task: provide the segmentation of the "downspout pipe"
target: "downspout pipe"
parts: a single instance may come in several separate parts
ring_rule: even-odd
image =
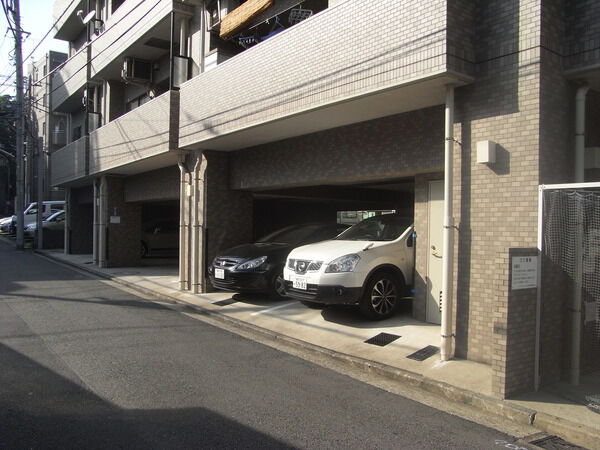
[[[575,386],[579,385],[580,380],[582,311],[583,256],[583,212],[579,204],[575,213],[576,223],[574,265],[572,292],[571,315],[571,350],[570,373],[570,383]],[[582,86],[577,90],[575,100],[575,183],[585,183],[585,129],[586,97],[590,86]]]
[[[189,290],[188,266],[187,262],[188,254],[187,247],[186,210],[187,209],[188,185],[187,179],[190,175],[190,172],[185,162],[185,155],[180,155],[178,162],[178,166],[180,170],[180,210],[179,219],[180,223],[179,242],[179,290]]]
[[[454,86],[446,86],[445,116],[445,147],[444,186],[444,210],[443,233],[443,254],[441,330],[441,337],[440,356],[442,361],[447,361],[453,358],[454,354],[453,341],[454,336],[452,319],[453,303],[453,275],[454,241],[453,194],[453,153],[454,137],[453,133],[454,117]]]

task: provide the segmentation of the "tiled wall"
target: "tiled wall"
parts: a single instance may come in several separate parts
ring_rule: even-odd
[[[476,27],[477,57],[477,82],[456,90],[456,116],[455,133],[459,143],[455,152],[455,216],[457,227],[455,280],[457,289],[456,302],[457,326],[456,347],[458,356],[491,364],[493,356],[492,341],[494,326],[503,327],[508,317],[494,317],[493,311],[506,311],[507,293],[495,288],[495,284],[506,282],[506,273],[498,280],[498,266],[493,263],[499,255],[506,255],[511,247],[535,247],[537,238],[537,185],[539,181],[539,99],[540,95],[539,62],[540,7],[538,0],[520,1],[496,1],[478,2],[476,14],[479,19]],[[476,142],[489,139],[497,143],[496,163],[488,165],[476,163]]]
[[[565,56],[565,65],[567,70],[576,69],[597,65],[600,61],[600,3],[596,0],[564,0],[564,12],[566,19],[565,29],[566,31],[566,38],[563,47],[563,53]]]
[[[125,200],[129,202],[152,201],[179,200],[180,180],[180,169],[176,166],[171,166],[165,168],[136,175],[127,178],[125,182]]]
[[[50,154],[52,171],[51,174],[51,185],[57,185],[69,182],[86,176],[88,172],[87,161],[87,156],[88,150],[87,148],[88,138],[84,137]]]
[[[96,173],[176,149],[176,137],[179,92],[169,91],[162,95],[90,133],[90,174]]]
[[[87,50],[84,48],[68,59],[63,67],[52,76],[52,82],[53,88],[51,92],[52,100],[52,107],[59,110],[62,104],[71,96],[75,94],[78,90],[83,88],[86,82],[86,78]],[[77,102],[78,106],[81,103]]]
[[[384,0],[373,2],[349,0],[334,8],[326,10],[229,60],[209,72],[200,75],[184,84],[182,90],[180,146],[193,145],[213,137],[324,105],[347,98],[398,85],[447,71],[446,52],[447,18],[445,0],[432,0],[427,2]]]
[[[443,108],[438,106],[298,137],[235,152],[231,167],[231,188],[236,189],[254,189],[326,184],[338,182],[362,182],[410,176],[420,172],[438,171],[443,168],[443,140],[444,115]]]

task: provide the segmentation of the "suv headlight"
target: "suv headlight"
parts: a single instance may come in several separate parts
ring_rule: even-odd
[[[356,254],[348,254],[335,259],[329,263],[325,271],[327,273],[352,272],[355,268],[357,264],[360,259],[360,256]]]
[[[246,270],[258,268],[260,266],[267,260],[267,256],[262,256],[245,262],[241,264],[236,267],[236,270]]]

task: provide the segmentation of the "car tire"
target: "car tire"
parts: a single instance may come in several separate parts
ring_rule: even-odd
[[[148,248],[147,244],[145,244],[142,240],[141,245],[140,254],[142,258],[144,258],[148,256]]]
[[[360,309],[363,315],[373,320],[382,320],[391,317],[394,313],[399,303],[403,289],[403,284],[399,277],[393,273],[388,271],[380,271],[371,276],[367,284],[359,304]]]
[[[271,298],[278,300],[286,297],[285,286],[285,282],[282,271],[280,271],[274,275],[271,281],[270,291],[269,293]]]

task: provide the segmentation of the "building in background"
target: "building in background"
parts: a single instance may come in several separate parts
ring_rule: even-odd
[[[52,81],[53,77],[49,75],[67,60],[67,55],[61,52],[49,51],[44,57],[30,64],[28,69],[27,88],[28,86],[27,99],[28,119],[26,128],[25,203],[37,200],[40,192],[44,200],[64,200],[64,188],[57,186],[52,186],[50,182],[51,176],[50,155],[56,150],[63,147],[66,143],[66,130],[67,116],[53,112],[51,107]],[[39,186],[40,176],[43,176],[42,186]],[[42,164],[43,170],[39,171],[39,164]]]
[[[143,223],[169,217],[180,222],[179,259],[180,288],[194,292],[207,291],[206,266],[219,251],[290,223],[335,219],[338,211],[397,210],[413,214],[417,236],[413,316],[427,324],[440,324],[443,316],[451,320],[451,332],[443,337],[452,341],[456,356],[491,365],[493,394],[502,398],[535,388],[537,368],[543,385],[558,381],[569,366],[568,325],[564,319],[563,287],[544,290],[543,327],[536,337],[536,289],[526,275],[517,282],[516,258],[537,258],[538,185],[576,181],[575,133],[585,148],[600,147],[600,128],[589,126],[600,118],[600,9],[597,1],[547,0],[484,1],[404,0],[207,1],[127,0],[80,1],[54,0],[55,37],[69,42],[69,58],[52,77],[51,103],[53,112],[66,118],[66,145],[51,154],[52,186],[65,188],[67,202],[66,253],[92,253],[94,263],[103,267],[140,265]],[[449,254],[443,254],[444,206],[452,201],[454,222],[446,227],[455,239]],[[578,166],[577,180],[597,181],[596,161],[589,157],[588,166]],[[598,370],[593,344],[582,347],[587,370]],[[449,292],[442,295],[444,263],[451,260]],[[576,110],[583,114],[584,133],[574,130]],[[539,351],[543,365],[533,367]],[[441,299],[455,298],[447,309]],[[452,177],[452,192],[443,186]]]

